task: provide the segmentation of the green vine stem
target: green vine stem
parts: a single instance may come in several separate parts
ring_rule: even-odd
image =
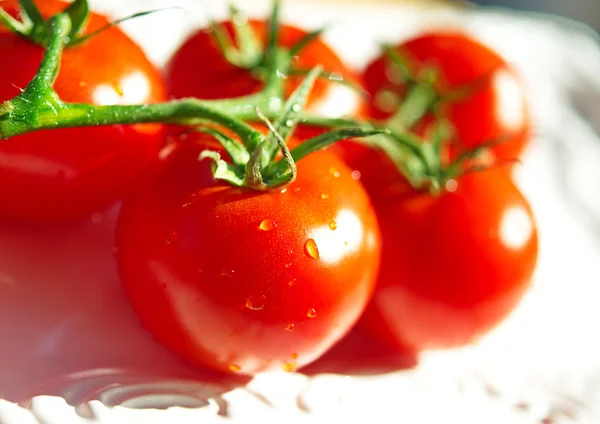
[[[70,127],[159,122],[185,124],[196,124],[206,121],[218,123],[236,134],[252,148],[262,140],[262,134],[241,121],[256,120],[255,107],[259,107],[267,116],[275,116],[281,110],[283,102],[283,88],[278,73],[285,74],[290,66],[289,53],[279,49],[270,62],[269,76],[266,81],[265,88],[259,93],[234,99],[203,101],[191,98],[156,104],[96,106],[88,104],[71,103],[63,102],[51,87],[59,71],[60,58],[71,30],[71,20],[67,14],[62,13],[51,17],[48,23],[50,35],[42,62],[36,75],[21,94],[12,99],[0,104],[0,140],[38,130]]]

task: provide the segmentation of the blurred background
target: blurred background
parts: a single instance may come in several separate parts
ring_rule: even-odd
[[[470,0],[473,2],[482,5],[486,5],[505,6],[513,8],[536,11],[547,12],[561,15],[570,18],[582,21],[592,26],[598,31],[600,28],[600,0]]]

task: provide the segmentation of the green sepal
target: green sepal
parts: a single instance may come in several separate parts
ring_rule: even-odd
[[[410,68],[408,60],[395,48],[388,44],[382,44],[381,47],[385,55],[391,62],[401,74],[402,78],[407,82],[415,82],[415,79],[412,74],[412,70]]]
[[[320,78],[324,78],[330,81],[340,84],[349,88],[355,91],[359,94],[364,96],[368,95],[364,88],[358,84],[345,80],[342,76],[338,77],[336,72],[330,72],[323,70],[319,76]],[[296,68],[289,71],[289,75],[296,75],[294,76],[303,75],[307,75],[311,70],[301,69]]]
[[[460,153],[456,159],[444,171],[443,177],[446,180],[457,177],[467,172],[464,167],[464,164],[480,155],[484,152],[498,145],[509,141],[515,135],[509,133],[482,143],[475,147]],[[488,165],[483,167],[475,166],[476,170],[487,169]],[[517,161],[516,159],[511,162]]]
[[[232,4],[229,4],[231,22],[235,36],[236,44],[237,42],[240,65],[247,69],[251,69],[259,65],[263,54],[263,50],[259,40],[255,32],[252,28],[245,14],[244,14]]]
[[[80,32],[84,30],[88,20],[90,11],[89,6],[88,0],[76,0],[68,6],[64,11],[70,18],[72,27],[69,36],[72,40],[76,38]]]
[[[239,175],[238,171],[235,166],[223,160],[218,152],[206,150],[201,152],[198,158],[199,160],[208,159],[212,161],[211,165],[213,177],[218,180],[225,181],[235,186],[240,187],[245,185],[244,177]]]
[[[181,9],[176,6],[171,6],[173,7],[168,7],[139,12],[127,16],[110,22],[109,23],[90,33],[81,36],[73,37],[69,43],[70,47],[84,43],[90,39],[109,29],[122,23],[129,20],[145,16],[166,10]]]
[[[246,17],[234,6],[230,3],[230,19],[234,33],[235,40],[237,47],[227,31],[222,26],[213,19],[210,20],[210,26],[219,50],[225,59],[234,66],[243,69],[253,69],[260,65],[263,58],[263,50],[257,37]]]
[[[264,181],[262,174],[262,168],[260,159],[262,155],[263,150],[265,146],[265,139],[260,143],[259,143],[255,150],[251,153],[249,161],[246,165],[244,181],[244,185],[251,188],[259,190],[263,190],[268,188]]]
[[[322,71],[322,67],[318,66],[311,70],[308,74],[287,100],[283,107],[282,111],[273,125],[275,131],[285,140],[291,134],[302,117],[301,113],[306,103],[309,94],[315,81]],[[261,163],[263,167],[272,162],[276,155],[278,150],[279,144],[275,138],[275,134],[271,133],[267,136],[262,155]]]
[[[19,3],[24,13],[28,20],[35,26],[44,26],[46,21],[45,21],[34,2],[31,0],[19,0]]]
[[[7,12],[2,8],[0,6],[0,22],[11,31],[25,37],[28,37],[31,31],[32,24],[28,21],[26,22],[22,22],[16,19]]]
[[[265,167],[263,174],[271,177],[268,170],[282,163],[285,167],[283,172],[277,174],[265,182],[265,186],[271,188],[277,187],[294,181],[297,176],[297,169],[296,164],[286,143],[286,139],[280,134],[271,121],[267,117],[263,115],[259,108],[256,108],[257,115],[262,122],[266,124],[270,132],[268,138],[261,146],[262,147],[266,146],[269,140],[274,139],[283,155],[283,158],[275,163],[269,162]],[[249,167],[247,171],[261,171],[262,165],[260,165],[256,168]],[[259,160],[261,151],[259,154],[252,158],[252,160]],[[263,175],[260,175],[260,181],[263,182]]]
[[[290,48],[289,52],[292,57],[297,55],[308,45],[314,40],[320,37],[327,29],[327,27],[322,27],[308,33],[299,41]]]
[[[312,153],[326,148],[338,141],[351,138],[362,137],[369,137],[374,135],[387,134],[390,132],[385,129],[341,128],[324,133],[305,141],[290,151],[290,156],[294,163],[299,161]],[[268,167],[264,172],[265,178],[271,181],[280,178],[288,172],[290,161],[282,158]]]
[[[264,51],[263,64],[268,67],[269,62],[273,60],[277,49],[280,27],[279,16],[280,18],[280,0],[273,0],[273,4],[271,14],[268,21],[268,34],[267,43],[266,47]]]
[[[388,120],[390,127],[394,128],[401,131],[412,128],[418,122],[431,110],[437,99],[437,94],[435,89],[430,84],[415,84],[409,91],[402,105],[394,115]]]
[[[220,131],[213,128],[202,128],[197,131],[211,135],[218,141],[230,157],[234,166],[243,168],[250,158],[250,155],[247,149],[237,141]]]

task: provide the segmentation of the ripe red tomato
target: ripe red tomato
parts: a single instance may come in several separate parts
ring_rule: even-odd
[[[467,35],[453,32],[430,32],[396,46],[396,50],[404,57],[412,74],[416,75],[429,65],[439,70],[437,88],[442,96],[454,91],[467,84],[476,83],[476,88],[459,100],[444,102],[440,110],[442,116],[448,118],[454,125],[460,147],[471,149],[483,143],[507,136],[506,140],[491,150],[497,160],[518,159],[521,152],[529,140],[531,128],[530,116],[521,84],[515,73],[500,55]],[[386,119],[396,110],[398,98],[394,101],[394,93],[401,96],[406,95],[406,86],[399,73],[386,56],[380,56],[367,67],[363,75],[366,89],[372,95],[368,114],[375,119]],[[419,132],[433,119],[428,115],[415,129]]]
[[[207,160],[198,161],[198,154],[208,146],[201,139],[170,144],[123,205],[118,222],[116,243],[118,268],[126,292],[143,325],[162,343],[192,363],[227,372],[254,373],[267,370],[292,370],[316,359],[345,334],[358,319],[371,295],[379,265],[380,239],[377,222],[370,201],[359,182],[352,178],[351,170],[336,156],[322,151],[310,155],[298,163],[298,179],[283,188],[260,192],[230,186],[214,180]]]
[[[536,264],[538,244],[536,225],[529,204],[510,179],[509,175],[500,168],[469,174],[448,182],[443,193],[438,196],[412,189],[387,158],[380,153],[349,142],[333,146],[353,168],[361,172],[361,180],[374,203],[382,233],[382,256],[380,272],[374,296],[361,320],[361,326],[385,342],[409,354],[417,354],[425,349],[456,347],[472,342],[495,326],[511,312],[528,288]]]
[[[191,96],[203,99],[218,99],[244,96],[258,92],[264,84],[250,71],[236,67],[226,61],[217,46],[212,33],[204,28],[190,36],[187,40],[176,52],[167,66],[167,80],[170,95],[176,98],[183,98]],[[339,83],[320,78],[315,83],[308,100],[307,111],[327,117],[337,117],[345,115],[355,116],[363,112],[365,105],[363,96],[357,91]],[[347,82],[360,86],[359,77],[346,67],[335,53],[321,39],[313,39],[298,55],[293,64],[293,69],[309,70],[318,65],[322,65],[324,70],[332,73]],[[292,47],[307,34],[304,30],[288,25],[281,25],[278,42],[281,46]],[[260,40],[266,45],[268,25],[264,21],[250,20],[251,26]],[[288,76],[286,86],[286,97],[296,88],[304,76]],[[233,34],[231,22],[224,22],[225,28],[229,33]]]
[[[0,217],[19,221],[49,223],[64,222],[87,217],[104,209],[123,196],[142,169],[157,153],[164,143],[164,131],[161,125],[118,125],[104,127],[45,130],[14,137],[0,143]],[[161,75],[149,61],[139,47],[118,28],[114,27],[92,38],[84,44],[66,50],[62,59],[60,72],[54,87],[62,100],[103,105],[148,103],[166,100],[166,90]],[[0,29],[0,54],[4,59],[0,68],[0,103],[19,94],[19,89],[25,87],[35,74],[43,53],[43,48],[4,29]],[[43,14],[49,16],[62,10],[66,4],[60,1],[50,0],[37,3]],[[92,13],[87,29],[93,31],[107,24],[107,18]]]

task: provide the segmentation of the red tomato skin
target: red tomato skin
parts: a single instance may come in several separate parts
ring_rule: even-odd
[[[183,98],[191,96],[203,99],[218,99],[239,97],[259,92],[263,86],[262,82],[253,76],[252,72],[234,66],[227,62],[218,48],[211,31],[202,29],[190,36],[179,48],[168,63],[166,71],[169,94],[175,98]],[[319,79],[315,83],[308,100],[307,110],[327,116],[336,117],[343,115],[358,115],[364,112],[366,107],[365,98],[357,91],[342,85],[338,82]],[[360,87],[362,83],[359,76],[347,67],[331,48],[320,39],[315,39],[304,48],[294,60],[293,65],[295,69],[309,70],[318,65],[322,65],[325,71],[334,72],[344,80]],[[304,30],[290,25],[282,25],[278,41],[282,47],[292,47],[308,33]],[[250,20],[251,26],[262,43],[266,45],[268,28],[265,21]],[[285,86],[286,97],[290,95],[305,76],[288,76]],[[225,21],[225,29],[233,35],[231,22]]]
[[[515,72],[501,56],[488,47],[465,34],[457,32],[440,32],[426,33],[400,44],[395,47],[407,60],[412,73],[417,73],[426,66],[433,66],[439,70],[441,75],[438,81],[438,88],[442,94],[450,92],[464,85],[477,81],[482,81],[476,90],[462,99],[447,103],[442,108],[442,115],[450,120],[454,125],[459,145],[463,148],[471,149],[482,144],[503,137],[508,138],[491,150],[496,160],[517,160],[530,139],[532,126],[531,119],[523,86]],[[385,119],[391,116],[391,112],[381,107],[377,100],[380,91],[392,91],[404,96],[407,88],[393,77],[394,72],[390,71],[391,63],[385,56],[380,56],[366,67],[363,75],[365,87],[371,98],[368,115],[376,119]],[[422,134],[425,126],[433,121],[431,116],[426,116],[422,122],[414,128]]]
[[[352,168],[361,172],[361,180],[374,203],[382,234],[382,255],[380,271],[374,295],[358,325],[385,343],[407,354],[418,354],[424,350],[459,347],[475,341],[495,327],[512,312],[529,287],[536,263],[538,248],[537,228],[530,206],[501,167],[459,177],[455,191],[446,191],[438,197],[412,189],[390,161],[379,152],[351,142],[341,142],[332,147]]]
[[[197,141],[171,144],[124,204],[119,218],[116,239],[118,267],[125,291],[143,325],[160,342],[191,363],[222,371],[249,374],[270,370],[292,370],[312,362],[349,331],[358,319],[371,296],[379,265],[380,235],[372,206],[360,183],[352,179],[351,172],[336,156],[326,152],[313,153],[298,164],[298,179],[284,188],[260,193],[223,184],[213,179],[207,160],[198,161],[197,156],[207,145]],[[310,239],[315,241],[319,251],[319,260],[310,255]]]
[[[44,130],[10,138],[1,142],[0,151],[0,217],[15,221],[48,224],[65,223],[86,218],[105,209],[124,195],[145,166],[153,159],[164,144],[164,128],[159,124],[126,126],[122,125],[87,128]],[[149,61],[141,49],[119,29],[114,27],[94,37],[83,45],[66,49],[63,56],[59,75],[54,85],[55,90],[64,101],[98,104],[156,103],[167,99],[165,84],[159,72]],[[0,68],[0,101],[5,101],[19,94],[19,89],[25,87],[35,74],[43,54],[43,48],[0,28],[0,56],[9,58]],[[63,9],[66,3],[52,0],[38,3],[43,15],[48,16]],[[92,13],[87,29],[92,31],[106,24],[106,18]]]

